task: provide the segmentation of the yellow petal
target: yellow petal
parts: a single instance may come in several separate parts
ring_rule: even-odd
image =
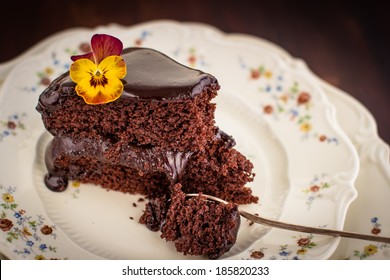
[[[86,78],[77,84],[76,89],[77,94],[81,96],[87,104],[102,104],[110,102],[118,99],[121,95],[123,91],[123,83],[117,78],[113,79],[109,79],[104,86],[99,84],[95,86],[91,86],[90,82],[90,78]]]
[[[86,59],[79,59],[71,64],[70,69],[70,76],[72,80],[76,83],[78,83],[83,80],[87,78],[90,79],[92,75],[96,72],[97,68],[96,64],[91,61],[92,60]]]
[[[127,72],[126,65],[126,64],[123,58],[119,56],[109,56],[104,59],[98,66],[98,68],[106,77],[108,79],[114,78],[121,79],[125,77]]]

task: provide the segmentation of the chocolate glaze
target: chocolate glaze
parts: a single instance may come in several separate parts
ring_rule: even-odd
[[[223,131],[218,128],[217,129],[214,138],[214,140],[220,140],[224,142],[224,146],[228,149],[229,149],[235,146],[236,144],[236,143],[233,137],[227,134]]]
[[[103,164],[108,163],[121,165],[136,169],[140,172],[145,173],[159,172],[165,174],[172,183],[176,182],[184,172],[187,163],[193,152],[167,151],[157,147],[148,147],[131,144],[112,143],[108,141],[94,139],[84,138],[77,140],[71,138],[67,136],[55,136],[46,149],[45,156],[45,161],[48,172],[45,178],[45,184],[51,190],[59,192],[66,189],[68,182],[68,174],[63,170],[56,168],[55,161],[62,156],[83,157],[92,157]],[[223,141],[228,149],[235,145],[233,138],[222,131],[218,129],[215,135],[214,139]]]
[[[97,160],[103,164],[107,163],[116,164],[135,169],[142,173],[148,173],[157,172],[164,173],[170,181],[174,182],[180,177],[192,152],[167,151],[154,147],[143,147],[129,144],[121,146],[116,145],[112,145],[108,142],[85,138],[81,140],[75,140],[66,136],[56,136],[47,147],[45,158],[46,165],[48,172],[45,179],[45,182],[48,188],[54,191],[65,191],[68,180],[66,172],[55,167],[55,161],[62,156],[71,156],[77,159],[79,157],[91,157]],[[117,151],[120,151],[119,156]]]
[[[124,90],[121,96],[118,100],[134,99],[143,100],[163,100],[167,101],[192,98],[201,93],[206,86],[218,83],[215,77],[202,71],[190,68],[179,63],[162,53],[152,49],[144,48],[128,48],[123,51],[122,56],[126,62],[127,68],[127,74],[122,81],[124,85]],[[40,95],[38,104],[36,108],[41,114],[46,106],[53,105],[60,103],[62,99],[71,94],[75,94],[74,88],[76,84],[71,80],[68,72],[66,72],[51,83],[51,85]]]
[[[124,79],[124,92],[122,96],[125,98],[154,99],[166,100],[188,98],[194,97],[202,92],[204,87],[212,83],[216,83],[216,78],[199,70],[187,67],[179,63],[158,51],[152,49],[142,48],[128,48],[123,51],[122,56],[125,60],[127,65],[127,74]]]
[[[55,192],[61,192],[65,191],[68,185],[68,179],[65,175],[55,174],[47,173],[44,178],[44,182],[48,189],[49,189]]]

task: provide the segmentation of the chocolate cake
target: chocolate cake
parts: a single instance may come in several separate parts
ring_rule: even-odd
[[[235,142],[233,138],[220,130],[214,120],[215,104],[211,102],[220,88],[217,79],[212,75],[184,66],[156,50],[145,48],[126,48],[121,54],[127,69],[122,80],[124,90],[118,98],[103,104],[92,105],[84,102],[70,72],[65,73],[54,80],[40,96],[36,109],[41,115],[45,128],[54,136],[46,150],[45,160],[48,173],[44,179],[47,187],[54,191],[65,191],[69,180],[77,180],[83,183],[92,183],[107,189],[132,194],[141,194],[151,199],[140,221],[153,230],[161,230],[164,239],[175,242],[177,250],[185,254],[206,255],[214,259],[227,251],[234,243],[238,225],[236,220],[237,208],[232,204],[225,206],[210,203],[201,198],[186,199],[184,193],[202,193],[217,196],[228,201],[241,204],[258,202],[257,198],[246,184],[254,180],[253,165],[247,158],[234,148]],[[91,87],[96,87],[98,82],[108,84],[105,77],[97,77],[102,80],[89,80]],[[195,218],[190,215],[191,211],[196,214]],[[105,75],[103,71],[94,75]]]
[[[75,92],[75,83],[71,80],[69,73],[65,73],[53,81],[45,91],[40,95],[37,110],[41,113],[43,122],[46,128],[54,137],[46,152],[46,162],[48,173],[45,179],[46,185],[53,191],[63,191],[70,180],[78,180],[85,183],[93,183],[109,189],[135,194],[142,194],[152,198],[166,193],[169,185],[180,182],[187,193],[200,191],[239,203],[249,203],[258,201],[246,184],[253,180],[253,164],[234,148],[234,140],[216,127],[214,119],[215,104],[210,102],[217,94],[219,87],[218,81],[211,75],[182,65],[156,50],[141,48],[128,48],[123,51],[122,56],[130,70],[123,79],[124,91],[118,100],[100,105],[88,105]]]
[[[145,211],[140,219],[140,223],[145,224],[151,231],[161,231],[161,238],[174,242],[176,250],[186,255],[199,255],[206,256],[211,259],[215,259],[229,251],[236,241],[238,231],[240,224],[240,215],[236,204],[231,203],[225,204],[207,200],[202,194],[194,197],[186,197],[186,194],[182,192],[180,183],[172,186],[170,195],[152,200],[147,203]]]

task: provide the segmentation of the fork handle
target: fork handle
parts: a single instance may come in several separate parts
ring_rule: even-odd
[[[382,243],[390,243],[390,237],[385,237],[358,233],[343,231],[328,229],[311,227],[292,224],[282,222],[268,219],[257,216],[244,211],[240,211],[240,215],[244,217],[253,222],[260,224],[265,225],[276,228],[294,231],[301,232],[316,234],[325,235],[336,237],[343,237],[348,238],[365,240],[374,241]]]

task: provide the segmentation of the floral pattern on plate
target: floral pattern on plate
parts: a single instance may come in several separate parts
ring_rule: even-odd
[[[15,197],[16,187],[6,187],[0,184],[1,198],[2,202],[0,205],[2,209],[0,216],[0,228],[5,236],[5,240],[10,243],[17,245],[15,250],[13,252],[22,258],[28,259],[31,258],[39,260],[50,258],[55,258],[57,251],[56,246],[50,245],[55,243],[57,236],[56,232],[57,228],[55,225],[48,225],[45,216],[39,214],[32,216],[24,209],[19,206]]]
[[[286,260],[298,260],[303,258],[307,255],[309,251],[317,246],[317,243],[313,241],[314,235],[311,234],[307,235],[291,236],[296,242],[296,244],[288,245],[280,245],[278,250],[275,255],[272,255],[268,258],[271,260],[275,260],[279,259]],[[264,247],[258,250],[250,250],[250,259],[261,259],[265,257],[264,251],[268,249]]]
[[[362,245],[362,249],[357,249],[353,250],[353,255],[346,258],[347,259],[360,259],[360,260],[373,258],[374,257],[379,253],[383,251],[388,251],[390,248],[390,244],[382,243],[375,243],[375,244],[368,242],[363,242],[366,244]],[[371,227],[371,233],[374,235],[379,235],[381,232],[381,226],[383,226],[379,223],[379,219],[377,217],[373,217],[370,221],[372,226]]]
[[[326,178],[326,174],[322,174],[321,176],[316,175],[312,181],[310,182],[309,187],[305,187],[302,191],[303,191],[303,193],[307,195],[306,206],[307,204],[307,209],[310,210],[311,206],[315,199],[318,199],[322,197],[323,191],[327,190],[327,189],[331,188],[331,185]]]
[[[240,65],[245,71],[249,71],[248,75],[251,81],[260,81],[258,90],[262,94],[268,95],[270,98],[268,102],[261,105],[261,109],[265,116],[274,118],[275,120],[279,120],[281,118],[286,118],[293,123],[301,134],[303,139],[313,138],[323,143],[329,143],[338,144],[338,138],[332,135],[327,135],[318,130],[313,124],[313,115],[312,111],[314,105],[311,99],[312,94],[302,89],[300,84],[298,81],[294,81],[290,84],[285,84],[283,73],[275,73],[270,70],[267,70],[267,66],[262,64],[257,67],[248,67],[242,59],[239,59]]]
[[[26,115],[28,114],[24,113],[17,114],[19,113],[15,114],[9,115],[7,119],[0,119],[0,142],[2,142],[4,138],[5,138],[9,136],[15,136],[17,135],[19,131],[27,129],[26,128],[24,119],[28,116]]]

